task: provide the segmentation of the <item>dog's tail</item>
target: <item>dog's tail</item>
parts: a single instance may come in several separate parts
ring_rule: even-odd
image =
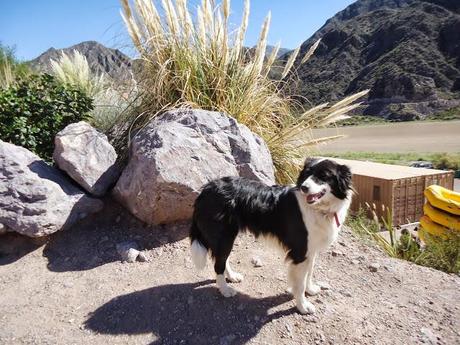
[[[203,242],[201,238],[201,234],[197,225],[193,220],[190,232],[191,246],[191,253],[192,261],[197,269],[200,270],[204,269],[206,265],[208,249]]]

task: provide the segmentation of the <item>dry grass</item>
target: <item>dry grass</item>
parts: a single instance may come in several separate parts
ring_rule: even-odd
[[[51,64],[52,72],[58,81],[64,84],[68,84],[76,87],[89,96],[93,98],[104,90],[107,86],[107,82],[103,75],[94,75],[91,71],[87,60],[85,56],[76,50],[74,50],[72,55],[68,55],[63,52],[59,60],[57,61],[51,59]]]
[[[121,0],[123,7],[122,15],[132,40],[143,61],[142,77],[139,83],[143,96],[142,107],[146,115],[136,117],[138,127],[144,124],[154,115],[165,109],[184,106],[225,112],[247,126],[266,141],[272,154],[278,182],[293,182],[295,174],[309,147],[319,142],[333,139],[338,136],[312,140],[309,130],[315,126],[325,125],[343,118],[347,112],[359,105],[353,103],[367,91],[351,96],[331,106],[324,104],[306,111],[291,98],[283,94],[283,87],[295,61],[300,57],[304,63],[313,53],[320,42],[315,43],[303,57],[298,56],[300,48],[296,49],[284,67],[281,80],[271,80],[268,75],[275,61],[279,46],[266,58],[267,37],[270,24],[270,13],[265,20],[255,50],[249,55],[244,47],[244,39],[248,24],[250,1],[245,1],[242,23],[235,31],[229,31],[230,1],[225,0],[217,7],[212,0],[203,0],[197,8],[194,21],[185,0],[163,0],[161,8],[149,0],[134,0],[132,5],[128,0]]]

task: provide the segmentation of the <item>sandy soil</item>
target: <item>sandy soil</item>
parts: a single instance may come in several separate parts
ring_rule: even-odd
[[[317,306],[317,315],[303,316],[297,313],[290,295],[286,293],[286,272],[281,255],[246,234],[238,239],[231,258],[234,268],[245,275],[245,281],[235,285],[240,292],[235,298],[227,299],[219,295],[212,279],[211,265],[203,272],[197,273],[191,266],[188,241],[184,238],[188,225],[180,224],[169,228],[145,226],[133,218],[112,202],[103,212],[65,232],[55,234],[44,240],[31,240],[10,234],[0,237],[0,344],[270,344],[460,344],[460,277],[386,257],[383,253],[353,237],[347,230],[341,233],[338,243],[320,258],[315,278],[331,285],[329,289],[309,299]],[[115,244],[134,239],[147,253],[150,262],[120,263]],[[264,265],[256,269],[250,262],[256,256]],[[381,265],[375,273],[368,268],[373,262]]]
[[[325,153],[330,152],[417,152],[460,152],[460,121],[446,121],[442,122],[411,122],[365,126],[319,129],[312,131],[315,138],[334,135],[345,135],[348,137],[320,146],[320,151]]]

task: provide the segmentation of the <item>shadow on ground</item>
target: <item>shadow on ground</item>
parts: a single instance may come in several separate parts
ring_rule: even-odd
[[[60,231],[45,238],[34,239],[14,234],[9,234],[2,236],[0,246],[0,265],[6,265],[21,259],[22,257],[44,245],[43,254],[48,260],[48,269],[56,272],[88,270],[115,261],[119,261],[120,257],[116,249],[116,244],[127,241],[135,241],[141,250],[155,248],[167,243],[175,242],[184,238],[188,235],[189,223],[183,223],[167,226],[150,226],[137,219],[111,198],[104,200],[105,206],[102,211],[87,218],[64,231]]]
[[[135,335],[152,333],[155,340],[151,344],[175,343],[194,344],[243,344],[255,336],[265,324],[286,315],[294,313],[296,309],[292,308],[269,314],[269,309],[278,306],[293,299],[289,294],[285,294],[257,299],[241,294],[229,299],[222,297],[214,286],[209,286],[215,281],[209,280],[197,283],[163,285],[116,297],[90,314],[85,324],[86,328],[101,334],[124,335]]]

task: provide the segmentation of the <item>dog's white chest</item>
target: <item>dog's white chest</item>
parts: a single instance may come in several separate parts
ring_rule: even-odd
[[[301,197],[297,196],[304,223],[308,231],[308,252],[316,252],[325,250],[337,239],[342,223],[344,220],[346,213],[344,215],[341,211],[338,215],[338,220],[339,224],[337,224],[333,214],[326,214],[313,208],[305,206]]]

